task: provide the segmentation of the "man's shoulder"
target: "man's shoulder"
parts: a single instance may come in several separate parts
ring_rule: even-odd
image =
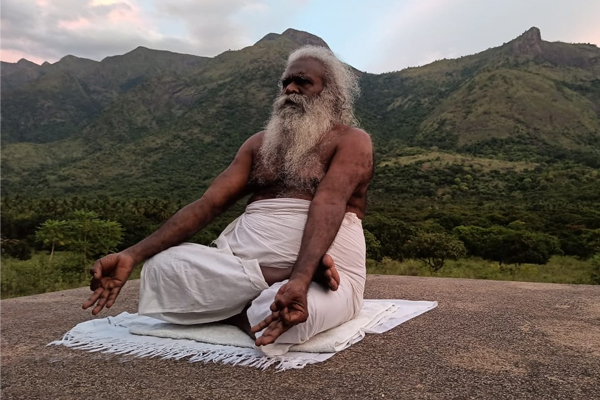
[[[261,131],[252,135],[248,140],[248,141],[261,142],[265,134],[265,131]]]
[[[254,152],[259,149],[262,143],[265,132],[264,131],[260,131],[260,132],[254,134],[248,138],[242,146],[248,149],[250,149]]]
[[[365,131],[357,127],[353,127],[345,125],[339,125],[335,127],[336,135],[339,139],[338,145],[352,144],[354,146],[358,145],[372,147],[372,143],[370,135]]]

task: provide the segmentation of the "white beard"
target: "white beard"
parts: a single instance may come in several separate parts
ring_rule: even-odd
[[[318,173],[322,168],[317,150],[319,145],[324,137],[338,121],[335,117],[335,100],[324,90],[318,97],[310,98],[296,94],[279,96],[274,102],[272,115],[268,122],[260,151],[261,166],[277,174],[279,178],[283,180],[286,187],[291,187],[303,190],[314,190],[314,180],[321,178]]]

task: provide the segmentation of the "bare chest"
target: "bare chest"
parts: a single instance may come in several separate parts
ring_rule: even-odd
[[[262,198],[289,197],[312,199],[321,181],[327,172],[333,153],[333,148],[326,144],[303,157],[302,161],[296,165],[286,164],[286,160],[282,157],[267,163],[259,153],[254,158],[249,183],[254,196]]]

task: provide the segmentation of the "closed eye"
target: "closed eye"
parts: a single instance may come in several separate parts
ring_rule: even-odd
[[[297,76],[293,77],[285,78],[280,81],[280,85],[285,88],[286,87],[292,82],[299,86],[304,86],[308,84],[312,84],[313,82],[309,79],[305,77],[301,76]]]

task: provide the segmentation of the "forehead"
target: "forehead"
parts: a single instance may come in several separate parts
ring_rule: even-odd
[[[285,76],[296,75],[305,75],[313,77],[317,77],[323,79],[325,74],[325,67],[320,61],[313,58],[301,58],[296,60],[289,64],[285,71],[283,75]]]

